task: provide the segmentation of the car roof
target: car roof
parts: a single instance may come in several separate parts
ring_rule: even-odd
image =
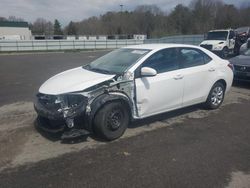
[[[122,48],[134,49],[138,49],[153,50],[157,50],[166,48],[181,47],[188,47],[197,48],[197,46],[184,44],[180,44],[166,43],[158,43],[156,44],[147,44],[133,45],[124,47]]]
[[[243,26],[245,27],[240,27],[235,30],[242,29],[246,29],[250,28],[250,26]]]

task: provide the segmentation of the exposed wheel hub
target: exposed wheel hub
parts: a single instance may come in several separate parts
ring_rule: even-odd
[[[108,125],[111,130],[117,130],[120,126],[122,122],[122,112],[119,110],[116,110],[112,111],[108,117]]]

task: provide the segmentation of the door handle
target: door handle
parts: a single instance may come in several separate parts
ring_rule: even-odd
[[[180,74],[173,77],[175,78],[173,79],[177,80],[182,79],[184,76]]]
[[[214,72],[215,70],[216,69],[212,67],[207,70],[210,72]]]

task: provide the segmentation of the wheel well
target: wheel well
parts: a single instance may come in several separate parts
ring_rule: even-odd
[[[227,86],[226,81],[223,79],[218,80],[216,83],[222,83],[226,91]]]
[[[117,102],[121,102],[127,109],[129,113],[129,117],[131,121],[132,117],[132,113],[131,109],[132,111],[131,107],[127,101],[123,99],[112,99],[114,100],[110,100],[105,102],[97,108],[97,109],[94,113],[92,117],[91,123],[93,126],[93,121],[96,115],[104,105],[106,105],[110,103]]]

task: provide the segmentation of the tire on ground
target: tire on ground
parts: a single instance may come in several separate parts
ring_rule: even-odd
[[[219,108],[222,103],[223,103],[225,92],[225,87],[223,83],[221,82],[216,82],[211,89],[208,96],[206,101],[205,103],[205,107],[209,109],[215,109]],[[223,95],[218,95],[218,93],[217,93],[217,97],[220,96],[222,97],[218,97],[222,99],[220,101],[217,105],[216,102],[213,100],[216,100],[212,97],[215,97],[216,92],[219,91],[221,90],[217,88],[220,88],[221,88],[222,94]],[[215,90],[217,89],[217,91]]]
[[[119,101],[115,101],[106,104],[97,112],[94,118],[93,124],[94,126],[94,130],[97,135],[98,136],[104,139],[109,141],[114,140],[122,136],[124,133],[128,125],[129,121],[129,111],[126,105],[123,103]]]
[[[229,55],[229,49],[226,47],[224,47],[222,51],[222,58],[227,58]]]

